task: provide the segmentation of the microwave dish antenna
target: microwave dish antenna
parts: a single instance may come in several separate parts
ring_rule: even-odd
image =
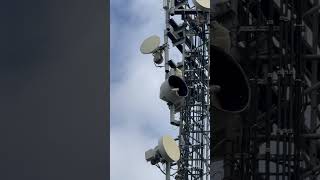
[[[168,135],[164,135],[166,136],[161,137],[158,144],[159,152],[164,159],[168,162],[177,162],[180,158],[180,151],[178,146],[172,137]]]
[[[206,12],[210,12],[210,0],[193,0],[193,2],[197,9],[199,9]]]
[[[151,36],[145,39],[141,45],[140,48],[141,53],[146,54],[150,54],[155,52],[159,49],[160,45],[160,37],[155,35],[154,35],[152,36]]]

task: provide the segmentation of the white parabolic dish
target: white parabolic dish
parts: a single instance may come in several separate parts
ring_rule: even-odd
[[[151,36],[144,40],[142,44],[141,45],[140,49],[141,53],[145,54],[149,54],[154,52],[159,47],[160,43],[160,37],[159,37],[155,35],[154,35],[152,36]]]
[[[205,11],[210,12],[210,0],[193,0],[194,5],[199,9]]]
[[[158,148],[159,146],[159,152],[164,159],[168,162],[175,162],[179,160],[180,158],[180,151],[178,146],[172,137],[168,135],[164,135],[166,136],[161,137],[159,141]]]

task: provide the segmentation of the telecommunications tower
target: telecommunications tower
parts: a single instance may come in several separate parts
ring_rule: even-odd
[[[159,68],[164,61],[165,79],[160,88],[160,99],[166,102],[170,110],[170,124],[180,128],[176,139],[165,136],[160,139],[157,147],[146,152],[146,159],[154,165],[166,164],[166,176],[167,180],[171,177],[180,180],[198,179],[249,180],[313,180],[320,179],[320,97],[319,93],[320,83],[320,51],[319,47],[320,41],[319,29],[320,25],[320,0],[210,0],[163,0],[165,15],[164,44],[160,44],[159,36],[150,36],[141,44],[141,53],[154,55],[154,64]],[[169,47],[175,48],[181,53],[182,59],[170,59]]]
[[[245,180],[296,180],[300,179],[313,180],[320,179],[320,123],[319,68],[320,53],[319,48],[319,26],[320,20],[319,15],[320,5],[319,0],[226,0],[214,5],[211,9],[210,50],[210,85],[218,88],[212,95],[211,127],[212,133],[211,164],[215,167],[220,164],[222,168],[211,168],[212,179]],[[223,171],[223,176],[219,178],[215,176],[218,171]]]
[[[185,0],[163,0],[163,7],[165,14],[164,45],[160,45],[160,38],[157,36],[152,36],[143,41],[140,49],[143,54],[153,54],[155,63],[157,67],[162,67],[161,65],[164,61],[165,79],[160,88],[160,98],[167,103],[170,113],[168,116],[171,125],[178,127],[179,132],[177,132],[178,150],[172,150],[173,145],[167,148],[167,153],[173,153],[179,151],[180,154],[179,159],[174,160],[164,156],[165,153],[158,150],[160,146],[165,147],[160,143],[156,148],[146,151],[146,160],[151,162],[151,164],[159,166],[159,163],[166,163],[166,178],[170,179],[172,169],[176,168],[172,178],[179,180],[210,180],[210,114],[209,110],[210,106],[209,87],[209,34],[210,12],[210,0],[195,0],[191,1]],[[183,58],[172,60],[170,57],[169,47],[176,48]]]

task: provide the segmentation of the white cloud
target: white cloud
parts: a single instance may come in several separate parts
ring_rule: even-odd
[[[122,127],[124,128],[111,129],[111,141],[110,145],[111,151],[111,180],[129,179],[136,180],[151,180],[149,179],[158,180],[163,179],[163,174],[155,167],[147,163],[144,159],[144,153],[147,149],[146,148],[150,148],[154,146],[156,142],[152,142],[152,139],[147,137],[142,133],[140,133],[135,129],[131,127]]]

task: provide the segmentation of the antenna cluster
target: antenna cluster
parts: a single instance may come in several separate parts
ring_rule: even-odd
[[[164,81],[160,86],[160,93],[159,98],[166,103],[170,111],[169,117],[171,125],[178,127],[177,138],[178,146],[172,137],[168,136],[161,137],[159,141],[158,146],[145,152],[145,159],[153,165],[160,163],[166,164],[166,179],[170,180],[170,171],[176,166],[174,179],[209,179],[210,163],[210,140],[209,85],[209,36],[210,0],[163,0],[163,7],[165,14],[164,43],[161,46],[160,37],[156,35],[150,36],[143,41],[140,48],[141,54],[153,54],[153,61],[157,67],[164,67],[165,77]],[[174,60],[170,59],[169,45],[178,50],[182,58]]]
[[[157,166],[161,163],[166,164],[166,180],[171,178],[170,170],[174,170],[174,178],[178,180],[217,179],[218,170],[224,179],[232,180],[239,179],[243,180],[274,179],[319,179],[320,175],[320,113],[319,78],[320,40],[319,29],[320,17],[319,13],[320,5],[319,0],[306,1],[296,0],[213,0],[209,0],[163,0],[165,15],[164,42],[162,46],[158,36],[151,36],[143,42],[140,49],[143,54],[152,54],[157,67],[164,67],[165,77],[164,81],[160,86],[160,99],[165,102],[170,110],[170,124],[177,127],[179,131],[176,138],[163,136],[156,147],[146,152],[146,160]],[[169,49],[172,45],[181,55],[181,59],[171,60]],[[219,164],[221,168],[209,168]]]

